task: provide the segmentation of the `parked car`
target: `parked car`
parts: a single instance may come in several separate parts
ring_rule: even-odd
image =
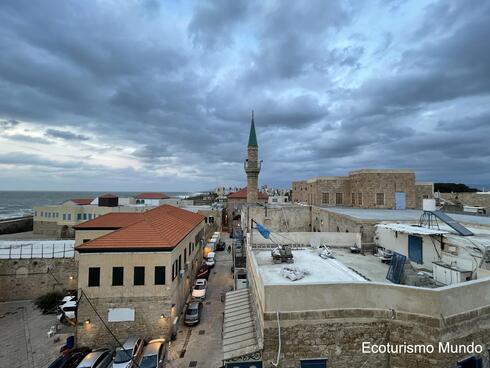
[[[67,302],[75,301],[77,300],[77,296],[75,295],[68,295],[64,297],[63,297],[61,301],[60,302],[60,307],[63,304]]]
[[[184,324],[189,325],[195,325],[199,324],[201,318],[202,308],[202,302],[198,301],[194,301],[190,303],[189,303],[187,307],[184,319]]]
[[[195,284],[191,295],[193,299],[196,299],[203,300],[206,298],[207,288],[207,280],[205,279],[196,279]]]
[[[165,358],[165,339],[154,339],[156,340],[151,340],[148,344],[144,349],[141,359],[139,363],[140,368],[159,368],[163,367],[163,363]]]
[[[198,270],[196,276],[197,279],[208,279],[210,271],[209,268],[206,263],[203,263]]]
[[[216,261],[215,256],[215,252],[209,252],[206,258],[206,264],[208,267],[213,268],[215,265]]]
[[[136,362],[137,362],[143,350],[144,346],[144,341],[141,337],[135,336],[130,336],[123,345],[123,348],[117,348],[113,361],[113,368],[130,368],[137,367]]]
[[[106,368],[112,363],[113,355],[112,351],[108,349],[98,349],[91,352],[83,358],[83,360],[78,364],[77,368]]]
[[[76,368],[79,363],[83,360],[86,355],[90,353],[91,349],[85,347],[81,347],[65,352],[47,367],[50,368]]]
[[[59,312],[60,312],[57,317],[60,322],[63,322],[72,321],[76,319],[77,304],[77,301],[69,301],[59,306]]]
[[[216,246],[216,251],[224,251],[226,248],[226,243],[223,241],[219,241]]]

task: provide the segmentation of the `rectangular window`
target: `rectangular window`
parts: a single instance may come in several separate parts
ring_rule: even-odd
[[[362,203],[362,193],[359,192],[358,195],[358,205],[360,205],[361,207]]]
[[[155,285],[165,285],[165,266],[155,266]]]
[[[144,285],[145,279],[145,267],[143,266],[135,266],[134,269],[134,284],[135,286]]]
[[[343,203],[343,193],[336,193],[336,205],[342,205]]]
[[[82,220],[82,215],[83,214],[79,213],[77,215],[77,220]]]
[[[385,205],[385,198],[384,193],[376,193],[376,205],[381,206]]]
[[[83,215],[83,220],[87,220],[87,215],[85,212]]]
[[[193,252],[193,244],[191,243],[189,243],[188,252],[189,258],[191,255],[192,250]]]
[[[172,265],[172,281],[174,281],[177,276],[178,272],[177,269],[178,265],[177,262],[178,262],[176,259]]]
[[[63,217],[62,217],[65,222],[66,219],[66,214],[63,214]]]
[[[185,248],[184,251],[183,255],[184,253],[184,265],[187,261],[187,248]]]
[[[208,218],[206,216],[205,218],[204,221],[205,219],[205,224],[209,223],[208,222]]]
[[[100,286],[100,267],[89,267],[88,278],[88,286],[91,287],[96,287]]]
[[[83,239],[83,243],[89,242],[91,239]]]
[[[329,204],[329,193],[327,192],[323,192],[322,195],[322,204]]]
[[[88,219],[91,220],[92,218],[92,214],[88,214]]]
[[[183,256],[179,255],[178,264],[178,271],[179,273],[182,268],[182,261],[181,263],[182,259],[182,257]]]
[[[67,220],[70,221],[71,221],[71,214],[67,214]]]
[[[124,274],[124,268],[122,267],[113,267],[112,270],[112,286],[123,286]]]
[[[429,195],[425,195],[427,194],[423,195],[423,199],[429,199]]]
[[[210,224],[214,224],[214,217],[213,216],[209,216],[208,223]]]
[[[44,217],[44,213],[42,210],[40,216],[43,217]]]
[[[351,196],[352,194],[351,201],[352,205],[355,205],[356,203],[355,193],[353,192],[352,192]]]

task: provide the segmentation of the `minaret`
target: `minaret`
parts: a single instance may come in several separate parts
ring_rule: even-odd
[[[254,121],[254,116],[252,110],[252,117],[248,145],[247,149],[248,153],[247,158],[245,161],[244,166],[247,177],[247,203],[252,204],[257,203],[258,199],[258,176],[260,171],[261,165],[258,159],[258,147]]]

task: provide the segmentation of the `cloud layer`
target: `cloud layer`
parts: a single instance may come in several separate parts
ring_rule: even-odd
[[[349,170],[367,167],[414,167],[420,180],[490,183],[490,48],[486,45],[490,30],[490,6],[488,2],[444,1],[400,3],[396,1],[285,2],[219,1],[173,2],[155,1],[86,1],[82,2],[9,0],[0,3],[0,168],[0,189],[16,189],[20,178],[25,189],[122,190],[202,190],[221,185],[244,185],[243,165],[251,112],[254,108],[263,169],[259,180],[264,184],[289,188],[291,181],[317,175],[343,175]]]

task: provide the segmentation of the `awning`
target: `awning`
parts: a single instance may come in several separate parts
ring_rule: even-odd
[[[257,333],[254,320],[252,307],[248,288],[226,293],[223,332],[223,347],[224,361],[255,353],[261,350],[258,342]]]

